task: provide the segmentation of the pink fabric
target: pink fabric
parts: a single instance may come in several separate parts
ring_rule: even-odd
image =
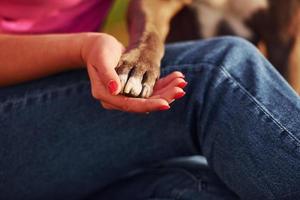
[[[97,31],[108,13],[112,0],[0,0],[0,32],[3,33],[29,34],[50,33],[61,33],[80,32]]]

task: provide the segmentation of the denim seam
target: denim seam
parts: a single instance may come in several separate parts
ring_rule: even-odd
[[[176,68],[177,71],[178,69],[178,68],[183,71],[189,71],[193,70],[191,71],[196,72],[202,71],[198,68],[198,65],[211,65],[215,66],[215,64],[208,61],[207,62],[205,61],[201,61],[203,62],[193,63],[176,64],[167,65],[161,70],[161,74],[167,74],[173,71],[172,68]]]
[[[49,95],[54,92],[63,92],[68,89],[71,88],[76,88],[81,85],[85,85],[89,83],[89,81],[78,81],[80,82],[69,84],[68,84],[55,88],[51,89],[53,88],[43,91],[39,92],[30,92],[30,94],[26,93],[25,93],[21,96],[17,97],[13,97],[9,99],[8,99],[0,104],[0,112],[1,114],[5,114],[4,111],[5,106],[12,105],[12,107],[15,107],[15,105],[21,105],[21,107],[25,106],[29,98],[30,99],[35,99],[39,101],[45,95]]]
[[[242,84],[237,81],[226,69],[223,65],[219,65],[218,68],[220,68],[223,73],[230,79],[235,82],[240,89],[250,98],[252,102],[256,104],[260,110],[274,122],[280,129],[284,131],[296,142],[299,147],[300,145],[300,139],[298,138],[282,124],[272,115],[270,111],[266,108],[250,93],[242,86]],[[206,64],[215,66],[215,64],[211,62],[205,61],[203,62],[194,63],[188,64],[174,65],[170,65],[166,66],[163,70],[163,73],[167,73],[173,70],[170,69],[169,71],[168,67],[179,67],[186,71],[191,70],[192,70],[195,72],[200,71],[199,68],[193,67],[185,67],[194,65],[192,66],[202,65]]]
[[[300,139],[299,139],[290,131],[272,115],[270,111],[255,98],[249,91],[245,88],[233,77],[231,75],[226,69],[225,67],[221,65],[220,68],[226,76],[236,83],[239,88],[247,95],[252,102],[256,104],[259,109],[275,123],[279,128],[287,133],[290,137],[296,141],[298,146],[300,146]]]
[[[247,95],[250,101],[254,103],[260,111],[266,115],[281,131],[287,133],[288,136],[296,142],[296,146],[299,147],[300,145],[300,140],[292,133],[282,124],[278,121],[264,105],[256,99],[256,97],[251,94],[246,88],[229,73],[224,66],[225,65],[217,65],[213,63],[209,62],[200,62],[196,63],[188,64],[185,63],[181,65],[169,65],[169,69],[164,70],[164,74],[165,73],[171,72],[173,67],[177,67],[177,69],[185,71],[191,70],[194,72],[200,71],[200,68],[195,67],[201,65],[211,65],[215,66],[229,79],[233,81],[240,90],[242,92]],[[274,193],[269,189],[272,195],[272,199],[276,199]],[[167,67],[168,66],[164,67],[167,68]],[[214,144],[211,145],[214,146]]]

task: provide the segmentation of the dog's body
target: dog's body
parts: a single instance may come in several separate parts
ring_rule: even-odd
[[[175,41],[198,38],[206,38],[223,35],[234,35],[242,37],[261,47],[264,47],[263,52],[271,62],[292,85],[300,93],[300,66],[298,60],[300,58],[298,41],[300,20],[300,0],[194,0],[192,4],[187,8],[182,10],[177,17],[179,19],[174,18],[172,25],[173,29],[176,27],[186,26],[181,22],[184,18],[179,15],[185,16],[189,12],[194,14],[188,14],[191,18],[186,20],[196,20],[192,37],[186,35],[183,37],[174,32],[169,35],[168,41]]]
[[[223,35],[236,35],[244,38],[252,42],[256,45],[264,46],[264,52],[267,57],[288,80],[299,93],[300,91],[300,65],[299,43],[300,7],[300,0],[192,0],[132,0],[129,12],[129,21],[131,40],[131,48],[124,56],[118,70],[121,79],[124,86],[124,94],[135,96],[147,97],[151,94],[154,83],[159,74],[159,66],[160,60],[163,55],[163,44],[165,40],[170,41],[178,41],[211,37]],[[171,25],[171,31],[168,36],[170,19],[173,18]],[[136,13],[139,13],[139,18],[136,18]]]
[[[249,40],[253,40],[255,34],[251,29],[246,22],[254,16],[258,12],[262,10],[266,10],[270,7],[267,0],[194,0],[189,6],[182,10],[176,15],[172,21],[172,29],[175,30],[179,27],[183,26],[183,22],[187,26],[191,24],[185,21],[194,22],[193,33],[193,37],[202,38],[207,38],[216,36],[221,35],[238,35],[245,38]],[[190,39],[188,35],[182,36],[178,32],[174,31],[169,36],[169,41],[173,41]]]

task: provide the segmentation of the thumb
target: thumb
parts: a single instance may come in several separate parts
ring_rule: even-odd
[[[110,40],[106,40],[106,43],[105,48],[103,47],[99,56],[99,62],[97,62],[99,66],[97,68],[101,82],[103,83],[107,90],[110,94],[117,95],[121,90],[121,85],[119,77],[115,69],[117,66],[119,62],[120,58],[122,54],[122,48],[123,46],[119,42],[114,39],[112,41]]]
[[[115,69],[111,67],[107,67],[107,65],[103,65],[100,69],[98,69],[99,76],[101,81],[104,85],[109,93],[115,95],[116,95],[120,92],[121,88],[121,85],[119,77]]]
[[[102,67],[98,67],[99,76],[101,80],[101,81],[106,88],[109,93],[113,95],[118,95],[121,91],[121,84],[120,79],[115,69],[117,66],[119,62],[120,58],[122,54],[122,50],[119,46],[123,47],[119,44],[120,46],[115,45],[119,48],[112,48],[115,46],[108,46],[111,48],[105,48],[102,52],[101,56],[101,60],[102,61],[98,62],[101,66]]]

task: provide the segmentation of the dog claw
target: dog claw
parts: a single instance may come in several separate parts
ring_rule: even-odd
[[[140,96],[143,98],[146,98],[150,96],[151,94],[151,90],[149,86],[144,84],[143,87],[142,91]]]
[[[142,90],[141,79],[140,79],[136,77],[130,77],[126,84],[126,85],[124,89],[124,93],[127,95],[133,96],[135,97],[139,96]]]
[[[153,88],[155,82],[159,76],[159,66],[153,61],[157,60],[155,56],[150,60],[147,55],[142,54],[140,49],[134,49],[122,55],[121,59],[116,70],[119,76],[121,84],[121,94],[126,96],[146,98],[151,96]]]
[[[121,92],[123,92],[128,78],[128,74],[123,74],[119,75],[119,77],[121,84]]]

